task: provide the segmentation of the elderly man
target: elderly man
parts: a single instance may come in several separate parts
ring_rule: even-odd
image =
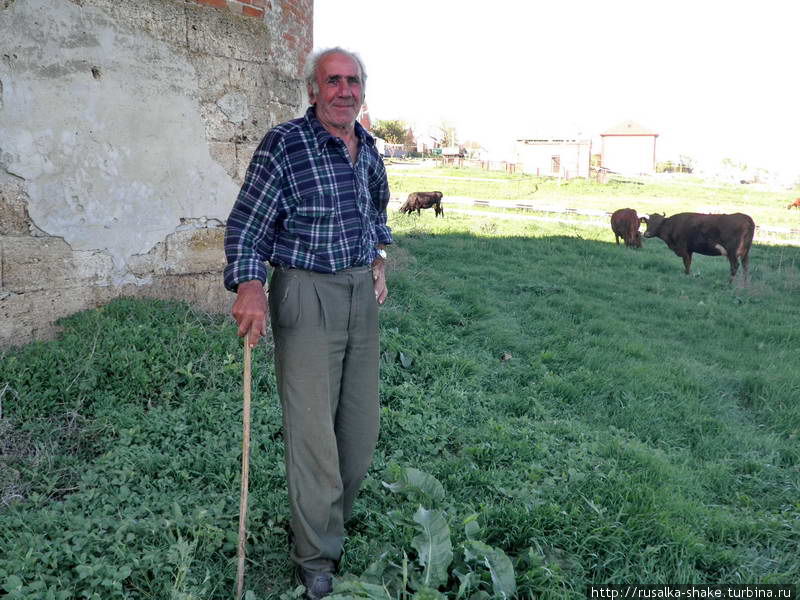
[[[332,592],[332,577],[342,551],[344,526],[371,461],[378,434],[378,307],[387,297],[384,247],[392,242],[386,211],[389,195],[386,173],[372,137],[355,121],[364,99],[366,72],[359,56],[337,47],[310,55],[305,72],[310,106],[304,117],[284,123],[269,131],[255,152],[244,183],[227,222],[225,249],[228,263],[224,274],[225,286],[238,294],[232,312],[239,326],[238,333],[255,346],[270,320],[275,344],[275,371],[283,413],[286,470],[293,542],[292,559],[297,565],[298,583],[305,585],[307,597],[316,600]],[[263,287],[267,276],[266,260],[272,267],[268,302]]]

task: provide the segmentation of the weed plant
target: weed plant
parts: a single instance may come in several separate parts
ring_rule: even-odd
[[[727,260],[696,256],[691,277],[683,274],[681,262],[658,240],[647,240],[640,251],[614,245],[610,229],[425,214],[391,216],[396,242],[390,251],[389,301],[381,310],[381,434],[374,461],[350,523],[342,563],[341,597],[468,597],[583,598],[588,583],[796,583],[800,578],[800,366],[800,248],[781,246],[753,246],[750,285],[727,284]],[[62,320],[63,334],[56,340],[7,351],[0,357],[0,485],[0,588],[8,598],[229,599],[234,589],[241,450],[241,345],[230,318],[202,314],[185,305],[151,300],[122,299]],[[247,586],[250,599],[296,599],[288,556],[288,522],[279,411],[268,342],[255,350]]]

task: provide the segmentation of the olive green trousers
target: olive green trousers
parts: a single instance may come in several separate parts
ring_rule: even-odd
[[[269,305],[275,348],[276,379],[282,407],[286,473],[294,544],[292,559],[305,568],[313,570],[331,570],[340,557],[345,534],[344,524],[351,514],[355,498],[371,462],[378,435],[379,411],[378,391],[379,373],[378,310],[370,267],[355,267],[335,274],[323,274],[297,269],[275,269],[270,282]]]

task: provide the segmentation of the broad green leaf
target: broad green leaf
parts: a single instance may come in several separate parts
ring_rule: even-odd
[[[414,492],[420,493],[436,502],[441,502],[445,497],[445,491],[443,486],[436,478],[429,474],[414,468],[410,468],[391,469],[390,471],[395,480],[391,483],[382,482],[387,489],[393,492],[413,493]]]
[[[328,600],[348,600],[355,599],[378,600],[393,600],[384,586],[380,585],[356,581],[345,581],[343,582],[337,582],[334,587],[334,594],[327,596]]]
[[[494,595],[506,598],[512,598],[516,592],[516,584],[513,566],[509,558],[503,551],[476,540],[467,540],[465,547],[468,559],[472,556],[484,564],[489,569],[492,581]]]
[[[414,600],[444,600],[445,596],[438,591],[434,589],[427,587],[423,587],[416,591],[412,598]]]
[[[448,526],[443,511],[435,510],[428,510],[420,506],[414,516],[414,521],[419,524],[420,533],[412,541],[412,546],[417,550],[419,563],[424,567],[423,584],[430,587],[437,587],[446,583],[448,578],[448,568],[453,558],[452,545]]]
[[[387,560],[388,552],[384,552],[375,560],[370,564],[366,570],[362,573],[361,578],[369,582],[379,582],[386,571],[387,567]]]
[[[456,600],[466,597],[466,595],[472,588],[476,586],[479,577],[477,573],[471,571],[465,574],[458,573],[457,576],[460,583],[457,595]]]
[[[465,534],[468,539],[477,539],[480,533],[481,529],[480,525],[477,521],[478,516],[475,512],[464,519],[464,526]]]
[[[86,578],[94,574],[94,569],[89,565],[76,565],[75,570],[78,574],[78,579],[81,580]]]
[[[10,575],[6,580],[3,585],[4,590],[9,593],[13,592],[22,588],[23,582],[19,577],[15,575]]]
[[[394,510],[390,510],[387,515],[391,522],[397,525],[402,526],[409,525],[410,522],[408,518],[402,511],[396,509]]]
[[[400,362],[403,368],[408,370],[411,366],[413,362],[413,358],[409,357],[402,352],[399,353]]]

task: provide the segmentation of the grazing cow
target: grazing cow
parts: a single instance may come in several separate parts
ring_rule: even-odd
[[[619,245],[620,238],[623,240],[626,247],[641,248],[641,235],[639,231],[639,224],[645,220],[639,217],[634,209],[627,208],[616,210],[611,216],[611,227],[615,236],[616,244]]]
[[[751,217],[742,213],[724,214],[680,213],[667,218],[662,214],[656,213],[645,219],[647,226],[644,237],[660,237],[674,253],[683,259],[686,274],[689,275],[693,252],[710,256],[727,255],[730,265],[730,284],[735,276],[741,259],[745,281],[748,276],[749,253],[755,229],[755,225]]]
[[[800,208],[800,198],[797,198],[794,202],[790,203],[787,207],[787,209],[796,208]]]
[[[421,209],[427,209],[433,207],[435,212],[436,217],[443,216],[443,209],[441,205],[442,193],[437,190],[432,192],[416,192],[409,194],[404,204],[400,207],[399,212],[410,213],[416,210],[419,216],[421,213]]]

